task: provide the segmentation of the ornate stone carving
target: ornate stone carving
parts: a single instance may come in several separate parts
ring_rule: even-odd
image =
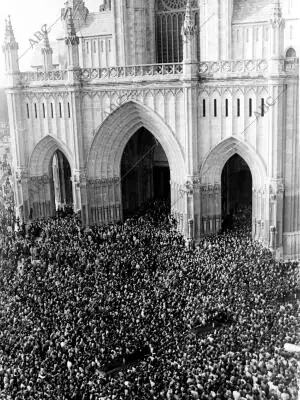
[[[295,74],[299,74],[299,58],[293,58],[284,61],[284,71],[287,73]]]
[[[29,175],[28,177],[28,171],[26,170],[17,170],[15,173],[15,177],[17,182],[20,183],[21,183],[22,180],[28,179]]]
[[[191,195],[197,190],[200,190],[200,187],[201,181],[199,177],[192,177],[186,181],[183,185],[180,185],[180,189],[178,190],[182,193],[185,193]]]
[[[203,76],[212,76],[215,74],[223,74],[228,76],[241,75],[241,74],[254,76],[264,74],[268,71],[268,64],[267,60],[263,59],[256,60],[247,60],[237,61],[233,60],[213,62],[199,62],[199,73]]]
[[[86,181],[87,178],[87,174],[86,170],[75,170],[73,173],[73,178],[72,178],[75,183],[80,183],[84,181]]]
[[[157,10],[160,11],[168,11],[181,10],[185,10],[186,4],[186,0],[158,0],[157,5]],[[191,2],[191,6],[194,8],[198,8],[199,7],[198,2],[198,0],[192,0]]]
[[[284,184],[282,179],[278,179],[276,180],[272,180],[270,183],[268,188],[270,200],[272,201],[276,201],[277,197],[282,195],[284,191]]]
[[[221,193],[221,185],[218,183],[214,184],[204,185],[201,185],[200,190],[201,192],[204,196],[213,197]]]
[[[271,19],[271,23],[274,28],[277,28],[281,26],[284,22],[282,18],[282,12],[281,5],[279,0],[275,0],[273,7],[273,14]]]
[[[88,183],[91,185],[102,185],[100,186],[107,185],[112,185],[119,184],[120,182],[120,178],[118,177],[115,177],[111,178],[102,178],[92,179],[88,179]]]

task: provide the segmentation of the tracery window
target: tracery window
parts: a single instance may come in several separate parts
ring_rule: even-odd
[[[181,31],[185,16],[186,0],[156,0],[156,39],[157,61],[159,63],[164,63],[181,62],[183,57],[183,45]],[[192,4],[195,21],[195,25],[199,28],[199,9],[198,0],[192,0]],[[198,44],[198,60],[200,53],[200,35],[197,36]]]

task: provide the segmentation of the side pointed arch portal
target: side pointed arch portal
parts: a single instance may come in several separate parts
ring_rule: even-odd
[[[46,136],[36,145],[32,153],[29,164],[29,187],[28,185],[30,203],[29,204],[29,219],[34,219],[54,216],[58,209],[72,208],[73,202],[72,171],[72,160],[71,153],[65,145],[55,138],[51,136]]]
[[[252,212],[252,237],[268,243],[269,222],[267,214],[265,211],[265,203],[262,198],[267,180],[266,168],[260,157],[251,146],[235,138],[231,137],[221,142],[211,150],[204,161],[200,172],[201,180],[201,200],[202,232],[206,234],[218,232],[222,227],[222,222],[230,225],[231,221],[226,220],[226,216],[230,216],[235,212],[243,210],[247,214],[251,208]]]

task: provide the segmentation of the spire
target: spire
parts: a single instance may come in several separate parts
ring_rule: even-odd
[[[68,68],[70,71],[70,80],[72,80],[74,76],[72,71],[79,68],[80,64],[79,63],[79,37],[77,36],[73,18],[73,9],[70,7],[68,7],[64,17],[66,30],[66,35],[65,42],[67,46],[68,56]]]
[[[53,61],[52,54],[53,56],[53,51],[50,45],[47,27],[45,25],[45,29],[44,27],[43,31],[44,36],[42,44],[41,52],[43,56],[43,65],[45,70],[47,71],[53,69]]]
[[[11,48],[13,48],[18,49],[18,45],[15,39],[14,32],[12,27],[11,20],[10,16],[7,17],[9,18],[5,20],[5,31],[4,46],[8,46]]]
[[[16,41],[14,33],[11,22],[10,16],[8,16],[8,17],[5,21],[5,32],[4,43],[2,47],[3,52],[5,56],[5,60],[6,72],[10,74],[18,73],[19,71],[19,62],[18,51],[19,47],[17,42]]]
[[[187,37],[190,37],[195,35],[197,31],[197,28],[193,17],[192,6],[192,2],[191,0],[187,0],[186,7],[185,18],[182,30],[182,34]]]
[[[67,13],[65,20],[66,24],[66,35],[67,35],[65,40],[67,45],[72,45],[72,46],[80,44],[79,43],[79,39],[76,33],[73,17],[73,11],[71,7],[69,7]]]
[[[42,50],[51,50],[52,52],[52,49],[51,49],[49,40],[48,31],[46,27],[44,30],[43,28],[43,33],[44,35],[42,43]]]

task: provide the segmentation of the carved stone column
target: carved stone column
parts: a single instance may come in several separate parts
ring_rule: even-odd
[[[280,258],[282,256],[283,246],[283,206],[284,190],[283,179],[271,179],[269,182],[268,192],[269,196],[268,202],[269,206],[268,210],[270,226],[275,227],[276,236],[275,237],[275,244],[276,256]],[[270,238],[269,244],[271,240]]]
[[[257,239],[260,240],[261,236],[261,220],[258,220],[257,223]]]
[[[28,222],[30,210],[29,205],[29,198],[28,175],[28,169],[18,169],[15,173],[15,201],[16,217],[19,218],[23,222]]]
[[[87,176],[85,170],[74,170],[72,175],[73,189],[73,208],[74,212],[81,212],[81,219],[84,226],[89,224],[89,214],[88,205],[87,182]]]
[[[275,226],[271,226],[270,229],[270,240],[269,245],[271,250],[274,251],[276,248],[276,230]]]
[[[208,224],[207,217],[202,217],[203,225],[203,231],[204,235],[208,234]]]

